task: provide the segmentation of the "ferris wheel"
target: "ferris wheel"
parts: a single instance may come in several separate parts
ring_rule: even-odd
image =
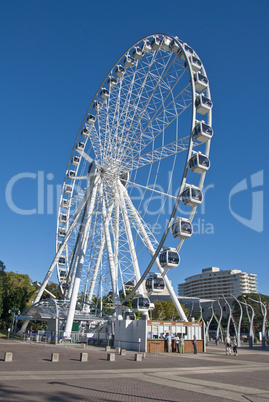
[[[142,38],[130,47],[117,61],[108,73],[95,94],[80,128],[68,164],[63,184],[58,213],[56,239],[56,255],[45,279],[47,281],[56,265],[58,278],[65,299],[70,301],[66,332],[71,326],[78,297],[85,302],[86,310],[93,302],[106,303],[114,311],[119,311],[133,295],[132,310],[143,310],[149,307],[148,295],[155,291],[161,291],[165,284],[182,320],[187,320],[168,278],[169,270],[179,266],[179,253],[184,242],[192,233],[192,222],[196,208],[203,201],[202,189],[206,172],[210,166],[209,157],[210,143],[212,136],[212,104],[208,80],[205,69],[199,56],[189,45],[170,35],[159,33]]]

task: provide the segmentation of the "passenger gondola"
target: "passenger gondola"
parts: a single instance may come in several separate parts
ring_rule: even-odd
[[[150,307],[150,302],[149,298],[145,297],[145,296],[140,294],[135,296],[132,301],[132,309],[135,311],[147,311]]]
[[[193,132],[193,138],[199,141],[200,142],[204,143],[211,139],[213,135],[213,131],[211,126],[207,125],[203,120],[201,121],[199,121],[195,126]]]
[[[165,283],[163,278],[158,274],[151,274],[146,280],[146,289],[148,292],[161,293],[162,293],[165,287]]]
[[[191,222],[187,219],[186,218],[176,217],[172,225],[171,231],[174,238],[178,238],[183,239],[189,238],[192,234],[192,230],[193,231]]]
[[[193,185],[186,185],[186,187],[182,193],[181,196],[182,201],[185,205],[194,207],[202,203],[203,199],[203,196],[201,190],[197,187]]]
[[[189,161],[189,167],[193,172],[201,174],[205,172],[209,169],[210,165],[210,163],[208,157],[204,155],[200,152],[195,152]]]
[[[201,94],[197,96],[195,101],[196,111],[200,114],[204,115],[208,113],[212,108],[213,106],[213,102],[203,94]]]
[[[59,257],[58,264],[62,266],[66,265],[65,264],[65,257]]]
[[[162,267],[164,268],[168,268],[168,269],[177,267],[179,265],[180,259],[180,258],[176,250],[176,249],[171,248],[167,248],[162,251],[159,256],[159,261]]]
[[[204,75],[199,72],[196,72],[194,75],[195,90],[199,92],[201,92],[207,88],[208,84],[208,78]]]

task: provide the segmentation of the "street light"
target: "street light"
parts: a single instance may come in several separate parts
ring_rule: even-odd
[[[249,331],[249,347],[252,348],[253,346],[253,340],[254,336],[253,329],[253,323],[255,314],[254,310],[252,306],[248,304],[247,303],[244,297],[243,295],[245,302],[240,301],[246,306],[246,310],[248,318],[250,324]],[[251,319],[250,317],[248,309],[250,306],[252,313]]]
[[[265,304],[261,302],[261,298],[259,294],[259,301],[253,299],[249,297],[248,299],[252,301],[260,304],[261,311],[263,316],[262,331],[262,349],[266,349],[266,344],[265,340],[266,336],[265,329],[267,313],[267,310]]]

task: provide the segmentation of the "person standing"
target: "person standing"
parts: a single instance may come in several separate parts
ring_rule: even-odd
[[[175,352],[179,353],[181,351],[179,350],[180,338],[178,336],[178,334],[175,339]]]
[[[170,332],[169,335],[168,333],[166,337],[168,348],[168,353],[171,353],[172,351],[172,338]]]
[[[229,334],[228,333],[225,340],[226,350],[226,355],[230,355],[231,353],[231,342]]]
[[[195,334],[193,337],[193,342],[194,354],[197,354],[197,346],[196,342],[197,342]]]
[[[184,352],[184,338],[182,335],[179,340],[180,348],[180,353],[183,354]]]
[[[238,352],[237,351],[237,342],[235,337],[234,337],[232,345],[234,354],[234,356],[237,356]]]

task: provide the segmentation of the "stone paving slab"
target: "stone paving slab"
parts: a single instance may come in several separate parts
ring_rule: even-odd
[[[268,351],[240,349],[238,356],[226,356],[224,346],[211,346],[207,348],[207,352],[198,354],[149,354],[140,362],[134,361],[135,351],[127,351],[125,356],[116,353],[116,362],[107,361],[107,353],[104,347],[87,346],[85,349],[80,346],[74,346],[27,344],[16,341],[10,341],[0,340],[0,401],[122,401],[126,402],[151,401],[205,401],[209,402],[242,401],[269,401],[269,355]],[[13,362],[4,362],[4,352],[13,352]],[[88,362],[80,362],[81,351],[89,354]],[[51,353],[59,353],[60,358],[59,362],[51,362]]]

